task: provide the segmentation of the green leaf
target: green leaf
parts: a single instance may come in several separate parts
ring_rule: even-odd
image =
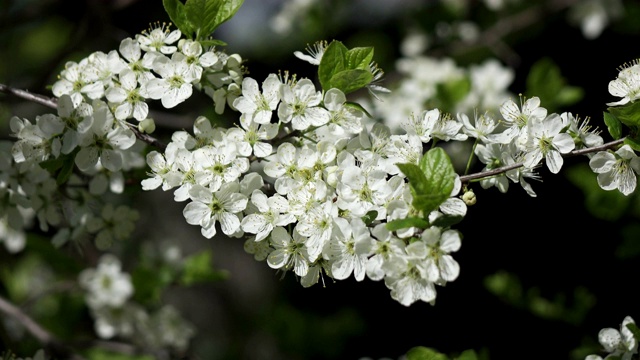
[[[185,9],[188,22],[191,24],[196,31],[196,40],[201,40],[209,36],[215,27],[215,21],[218,10],[222,4],[220,0],[188,0],[185,5]]]
[[[408,218],[394,220],[387,222],[386,226],[389,231],[396,231],[402,229],[413,227],[424,229],[428,228],[430,225],[427,221],[421,218],[411,217],[406,217]]]
[[[622,127],[621,123],[616,117],[616,116],[610,113],[605,111],[604,113],[603,111],[604,121],[605,123],[611,136],[616,140],[621,138],[622,134]]]
[[[40,167],[41,167],[46,170],[50,173],[53,174],[58,170],[64,165],[64,156],[60,156],[56,158],[51,158],[46,160],[39,163]]]
[[[194,30],[190,25],[187,19],[187,17],[184,4],[179,0],[163,0],[163,4],[164,8],[172,22],[185,36],[190,36]]]
[[[471,349],[470,349],[461,353],[460,356],[457,357],[453,360],[478,360],[478,357],[475,351]]]
[[[453,189],[456,174],[450,159],[446,153],[442,148],[437,147],[428,151],[420,160],[420,168],[425,176],[426,184],[419,188],[415,187],[417,198],[414,197],[414,203],[419,201],[420,205],[419,210],[421,210],[426,214],[438,208],[438,206],[448,199]],[[409,181],[411,185],[411,179]]]
[[[319,65],[318,70],[318,77],[323,90],[327,91],[327,90],[331,89],[330,83],[334,75],[346,69],[346,62],[345,57],[348,50],[341,42],[334,40],[326,48]]]
[[[436,219],[431,225],[436,226],[443,228],[449,227],[456,224],[460,223],[464,218],[463,216],[457,215],[452,215],[444,214]]]
[[[369,65],[373,59],[374,49],[373,47],[357,47],[347,51],[345,55],[346,63],[348,69],[358,69],[365,70],[369,71]]]
[[[640,341],[640,329],[634,322],[626,324],[626,327],[631,331],[634,336],[636,340]]]
[[[410,186],[415,190],[418,194],[427,192],[428,188],[427,182],[427,178],[424,171],[418,166],[414,164],[408,163],[404,164],[400,163],[396,164],[400,170],[406,177],[409,181]]]
[[[244,0],[223,0],[221,5],[218,10],[214,20],[215,24],[209,32],[209,34],[219,27],[220,25],[228,20],[233,17],[243,4]]]
[[[347,94],[360,89],[364,87],[373,80],[373,74],[368,70],[355,69],[351,70],[344,70],[333,75],[328,84],[329,88],[336,88]]]
[[[374,210],[367,212],[362,218],[363,222],[367,225],[371,225],[378,215],[378,212]]]
[[[633,137],[635,138],[630,137],[626,137],[624,140],[624,144],[629,145],[632,149],[636,151],[640,151],[640,138],[638,137]]]
[[[623,106],[609,107],[607,110],[617,118],[621,122],[626,125],[630,127],[636,127],[640,126],[640,102],[632,102],[634,103],[629,103]]]
[[[409,350],[406,354],[407,360],[448,360],[449,358],[445,355],[434,350],[430,348],[419,346],[420,347],[415,347]]]
[[[212,265],[212,255],[211,251],[207,250],[191,256],[185,259],[183,273],[180,282],[184,285],[189,286],[196,283],[215,281],[225,279],[227,278],[227,272],[214,269]]]
[[[344,106],[346,106],[362,112],[367,116],[367,117],[372,118],[371,114],[361,105],[357,103],[348,101],[344,103]]]

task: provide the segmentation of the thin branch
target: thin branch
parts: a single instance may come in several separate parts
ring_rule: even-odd
[[[0,84],[0,92],[10,94],[20,98],[34,102],[54,109],[57,108],[57,99],[47,97],[42,95],[36,94],[31,93],[27,91],[13,88],[3,84]]]
[[[521,162],[489,170],[462,176],[461,175],[460,179],[462,183],[466,183],[477,179],[499,175],[508,171],[516,169],[522,167],[524,163]],[[602,145],[593,147],[576,150],[566,154],[562,157],[569,157],[588,154],[593,152],[602,151],[612,148],[616,147],[624,142],[624,138],[606,143]]]
[[[50,98],[42,95],[30,93],[28,91],[17,89],[0,83],[0,93],[6,93],[30,101],[55,109],[57,108],[57,98]],[[166,145],[148,134],[142,132],[134,125],[128,123],[129,127],[134,133],[136,137],[142,141],[163,151],[166,149]]]
[[[13,318],[17,321],[41,344],[57,356],[60,356],[66,359],[77,360],[85,360],[85,358],[75,353],[68,347],[61,342],[54,336],[36,322],[19,308],[4,298],[0,296],[0,312]]]

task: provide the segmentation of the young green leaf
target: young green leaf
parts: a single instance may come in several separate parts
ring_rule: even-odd
[[[196,40],[202,40],[209,36],[213,31],[216,25],[216,17],[219,9],[222,4],[222,0],[188,0],[185,5],[186,16],[189,22],[196,30]]]
[[[373,80],[373,76],[369,70],[353,69],[355,70],[345,70],[338,73],[333,76],[328,84],[329,88],[336,88],[347,94],[360,89],[364,87],[368,84]]]
[[[635,127],[640,126],[640,102],[633,102],[635,103],[630,103],[623,106],[611,107],[608,108],[608,111],[612,114],[621,122],[626,125],[631,127]]]
[[[373,47],[357,47],[346,51],[345,58],[347,62],[347,69],[354,69],[369,70],[369,65],[373,59],[374,49]]]
[[[184,35],[190,37],[194,31],[187,19],[187,17],[184,4],[179,0],[163,0],[163,4],[164,8],[172,22]]]
[[[406,177],[409,181],[410,186],[415,190],[418,194],[427,192],[428,188],[427,181],[425,174],[420,167],[414,164],[408,163],[404,164],[400,163],[401,164],[396,164],[400,170]]]
[[[605,111],[606,112],[603,112],[604,117],[604,121],[606,125],[611,136],[616,140],[621,138],[622,134],[622,128],[621,123],[614,115],[610,113]]]
[[[326,48],[319,65],[318,70],[318,77],[323,90],[328,91],[331,87],[329,86],[334,75],[346,69],[346,62],[345,57],[348,50],[341,42],[334,40]]]
[[[223,23],[233,17],[243,4],[244,0],[223,0],[221,5],[218,10],[214,21],[215,25],[210,32],[212,32],[216,29]]]
[[[446,153],[442,148],[437,147],[428,151],[420,160],[420,168],[425,177],[425,183],[420,188],[414,187],[417,196],[414,196],[414,206],[418,205],[420,210],[426,213],[433,211],[449,197],[453,189],[456,174],[450,159]],[[409,181],[411,185],[411,179]]]

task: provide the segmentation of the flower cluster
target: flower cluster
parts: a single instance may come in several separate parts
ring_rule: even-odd
[[[536,169],[544,163],[552,174],[561,171],[564,156],[573,150],[603,145],[603,139],[587,123],[570,113],[548,113],[537,96],[514,103],[505,91],[513,75],[491,61],[471,71],[471,91],[461,110],[478,106],[493,108],[502,116],[475,111],[472,120],[464,110],[452,116],[436,108],[407,116],[396,131],[381,123],[367,124],[364,109],[347,101],[346,93],[336,88],[319,90],[311,79],[269,74],[260,85],[256,79],[244,76],[241,58],[208,48],[193,40],[181,39],[181,33],[160,27],[123,41],[119,52],[95,53],[78,63],[69,63],[54,86],[54,94],[59,97],[58,115],[39,116],[34,124],[25,119],[13,118],[10,125],[18,140],[12,147],[13,161],[24,166],[59,161],[61,168],[74,163],[83,174],[94,176],[88,188],[95,193],[121,191],[122,171],[141,166],[137,161],[140,151],[131,119],[143,123],[148,120],[147,100],[155,99],[168,109],[188,99],[196,88],[212,96],[218,114],[227,106],[240,113],[238,124],[233,128],[214,127],[207,117],[196,118],[192,132],[176,131],[164,151],[153,150],[146,155],[150,176],[142,181],[142,190],[174,190],[174,201],[187,202],[182,213],[187,223],[201,227],[202,236],[212,238],[220,231],[227,236],[247,238],[244,249],[272,268],[295,273],[304,287],[316,284],[324,275],[340,281],[352,275],[357,279],[384,280],[394,299],[407,306],[418,300],[433,303],[436,297],[435,287],[457,279],[460,267],[450,254],[460,249],[462,235],[450,227],[466,215],[467,205],[474,204],[473,194],[457,175],[453,189],[435,209],[425,213],[415,204],[421,196],[397,164],[420,164],[426,148],[449,142],[474,140],[473,154],[485,165],[483,171],[511,167],[479,181],[483,189],[494,186],[506,193],[510,182],[519,183],[532,197],[536,194],[526,179],[537,179]],[[54,239],[60,244],[76,235],[79,227],[96,236],[98,247],[105,249],[115,240],[124,239],[132,230],[137,213],[106,204],[97,216],[81,206],[68,221],[71,225]],[[625,195],[634,189],[638,163],[631,149],[623,147],[616,152],[605,151],[592,156],[590,163],[603,189],[619,188]],[[442,71],[420,71],[436,77],[422,80],[424,90],[437,91],[435,84],[464,76],[453,63],[434,64],[417,57],[399,64],[407,69],[438,65]],[[296,53],[299,58],[320,66],[328,43],[318,42],[309,56]],[[58,224],[45,204],[33,207],[41,224]],[[377,84],[383,72],[371,61],[369,90],[389,91]],[[423,220],[390,230],[388,223],[409,218]]]
[[[187,346],[190,339],[194,334],[193,326],[184,320],[172,305],[165,305],[150,315],[142,306],[131,299],[134,290],[130,275],[122,271],[120,261],[113,255],[107,253],[101,257],[96,268],[88,268],[82,271],[79,276],[79,283],[85,291],[86,302],[95,320],[95,331],[100,338],[109,339],[117,336],[131,339],[143,346],[156,348],[173,347],[179,350],[184,350]]]

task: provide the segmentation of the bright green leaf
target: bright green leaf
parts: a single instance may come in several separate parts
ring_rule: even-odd
[[[356,69],[365,70],[369,71],[370,64],[373,59],[374,51],[374,47],[357,47],[347,51],[345,55],[347,69]]]
[[[420,167],[414,164],[408,163],[404,164],[396,164],[400,170],[406,177],[409,181],[410,186],[418,193],[424,193],[428,190],[427,183],[427,178],[424,173]]]
[[[233,17],[243,4],[244,0],[223,0],[221,5],[218,10],[214,22],[215,24],[209,32],[209,34],[219,27],[223,23]]]
[[[409,350],[406,355],[407,360],[450,360],[447,356],[432,349],[426,347],[418,346],[420,347],[415,347]]]
[[[186,14],[188,22],[196,29],[197,34],[196,41],[206,40],[208,36],[223,23],[230,19],[240,8],[244,0],[188,0],[185,5]]]
[[[172,22],[185,36],[191,36],[194,29],[192,29],[187,19],[187,17],[184,4],[179,0],[163,0],[163,4],[164,8]]]
[[[334,75],[346,69],[346,62],[345,57],[348,50],[341,42],[334,40],[326,48],[319,65],[318,70],[318,77],[323,90],[327,91],[327,90],[331,89],[331,80]]]
[[[372,73],[368,70],[355,69],[353,70],[346,70],[336,73],[330,80],[329,84],[329,88],[336,88],[347,94],[360,89],[364,87],[372,81],[373,77]]]
[[[629,103],[623,106],[611,107],[608,108],[608,111],[612,114],[621,122],[626,125],[630,127],[636,127],[640,126],[640,100],[639,102]]]
[[[450,159],[446,152],[441,148],[437,147],[428,151],[420,160],[420,168],[425,176],[426,184],[423,188],[415,188],[418,199],[414,198],[414,202],[418,201],[422,204],[420,209],[426,213],[434,210],[447,199],[448,199],[453,189],[456,174]]]
[[[390,231],[396,231],[402,229],[413,227],[424,229],[428,228],[430,225],[427,221],[421,218],[411,217],[406,217],[408,218],[394,220],[390,221],[386,224],[386,228]]]
[[[614,115],[610,113],[605,111],[604,113],[603,111],[604,121],[605,123],[611,136],[615,139],[620,139],[622,136],[622,127],[621,123]]]

